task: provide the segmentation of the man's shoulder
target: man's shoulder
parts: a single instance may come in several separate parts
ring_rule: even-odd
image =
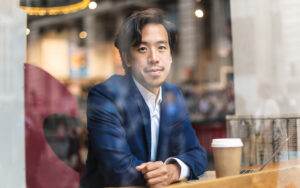
[[[126,76],[120,75],[115,74],[111,76],[108,79],[103,82],[97,85],[107,86],[105,87],[110,86],[115,86],[124,85],[125,81],[127,84],[129,80],[128,79],[129,76],[125,75]]]
[[[129,81],[129,76],[115,75],[113,75],[103,82],[100,83],[96,85],[91,88],[90,92],[95,92],[110,96],[112,97],[116,97],[118,93],[123,93],[128,90],[130,79]]]

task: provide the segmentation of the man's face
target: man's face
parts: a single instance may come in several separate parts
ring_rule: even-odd
[[[144,26],[141,32],[142,39],[140,45],[136,47],[131,47],[130,51],[131,57],[127,63],[126,63],[128,67],[131,67],[131,73],[139,83],[149,90],[155,94],[157,94],[159,88],[166,79],[169,72],[172,61],[168,39],[168,35],[166,30],[163,25],[159,24],[153,24],[151,23]]]

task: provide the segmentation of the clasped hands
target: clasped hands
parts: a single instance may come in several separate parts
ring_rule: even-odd
[[[156,162],[151,162],[143,163],[135,168],[143,174],[148,186],[151,188],[154,188],[166,186],[170,184],[179,180],[180,172],[180,168],[178,164],[166,164],[161,161],[154,161]]]

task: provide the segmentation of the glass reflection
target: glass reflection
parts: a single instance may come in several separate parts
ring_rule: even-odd
[[[51,114],[45,119],[44,124],[44,133],[47,141],[54,153],[66,164],[81,174],[83,171],[86,158],[87,154],[87,132],[85,128],[81,124],[77,118],[63,114]]]

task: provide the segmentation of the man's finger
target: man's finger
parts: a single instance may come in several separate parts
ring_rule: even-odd
[[[166,166],[162,166],[160,167],[155,169],[147,172],[145,173],[144,174],[145,179],[149,179],[157,177],[162,176],[168,173]]]
[[[158,162],[148,162],[144,168],[142,169],[142,173],[144,174],[151,171],[155,170],[164,166],[166,165],[162,162],[160,161],[156,161]]]
[[[155,178],[152,178],[147,180],[147,185],[151,186],[158,185],[168,185],[168,180],[167,182],[168,178],[168,176],[166,173],[165,175],[159,176]]]
[[[141,171],[147,164],[148,163],[143,163],[138,166],[136,166],[136,170]]]

